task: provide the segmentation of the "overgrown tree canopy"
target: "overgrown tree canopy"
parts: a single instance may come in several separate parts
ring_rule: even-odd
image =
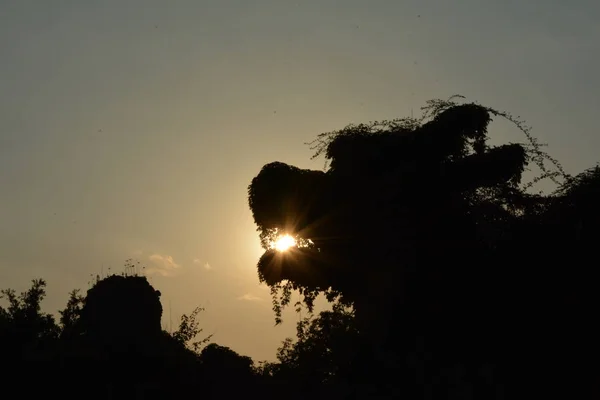
[[[249,201],[265,250],[258,266],[260,279],[274,288],[287,280],[287,287],[300,288],[309,303],[319,291],[343,296],[342,300],[355,304],[363,296],[394,292],[403,297],[408,288],[400,289],[418,258],[420,264],[430,264],[431,250],[448,260],[496,243],[494,231],[499,234],[498,224],[533,213],[546,205],[546,198],[528,194],[521,180],[527,165],[534,161],[542,168],[543,178],[566,178],[559,165],[554,162],[555,171],[548,172],[545,161],[554,161],[544,155],[523,124],[509,115],[477,104],[459,104],[452,99],[448,101],[430,101],[421,119],[409,118],[349,126],[339,131],[322,134],[312,144],[317,156],[323,154],[330,163],[326,171],[303,170],[278,162],[266,164],[249,186]],[[526,134],[527,144],[514,143],[498,146],[488,146],[488,126],[493,117],[504,117],[515,123]],[[279,252],[271,246],[275,236],[282,233],[293,234],[302,245],[289,252]]]
[[[265,251],[258,263],[259,279],[271,286],[278,322],[282,306],[288,305],[292,289],[300,290],[309,309],[318,293],[354,306],[360,329],[389,344],[409,331],[430,339],[431,346],[454,360],[478,356],[480,363],[505,357],[509,344],[490,345],[502,336],[513,345],[526,336],[515,337],[515,324],[538,335],[548,330],[551,318],[578,324],[576,329],[592,329],[580,316],[592,310],[598,299],[591,284],[592,270],[587,260],[595,257],[592,244],[597,240],[600,168],[593,168],[573,177],[565,173],[559,163],[545,153],[520,118],[474,103],[462,103],[457,95],[447,100],[430,100],[423,109],[423,116],[348,126],[343,129],[319,135],[311,144],[316,156],[324,155],[329,164],[324,171],[304,170],[278,161],[265,165],[249,186],[249,203]],[[507,120],[523,133],[523,143],[489,144],[488,128],[495,117]],[[286,252],[279,251],[272,245],[278,235],[291,234],[299,245]],[[541,180],[550,180],[557,189],[549,194],[532,191]]]

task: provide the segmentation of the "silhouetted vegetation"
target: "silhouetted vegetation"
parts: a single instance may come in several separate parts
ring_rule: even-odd
[[[283,341],[275,361],[258,363],[204,337],[198,320],[202,307],[182,317],[177,331],[167,332],[161,328],[161,295],[127,260],[127,274],[97,278],[85,295],[75,289],[57,318],[41,310],[47,282],[35,279],[29,289],[19,294],[9,289],[1,291],[0,343],[5,370],[2,394],[14,393],[23,398],[173,398],[180,395],[207,398],[358,398],[494,399],[524,397],[598,398],[597,329],[594,317],[598,300],[594,275],[600,198],[600,166],[572,176],[543,151],[524,123],[510,114],[455,98],[431,101],[423,108],[423,116],[348,126],[341,130],[319,135],[311,144],[316,157],[324,155],[328,163],[323,171],[304,170],[279,162],[266,164],[249,186],[249,202],[265,252],[258,262],[258,278],[271,287],[275,320],[281,322],[282,308],[290,304],[292,291],[298,290],[310,315],[298,322],[296,339]],[[498,117],[507,120],[523,133],[524,143],[489,144],[488,125]],[[280,252],[272,245],[281,234],[293,235],[297,246]],[[323,293],[333,308],[314,315],[314,300]]]
[[[508,396],[507,391],[531,389],[538,397],[545,389],[572,397],[578,389],[587,394],[598,381],[597,368],[591,370],[584,354],[596,349],[592,317],[599,296],[592,286],[598,216],[600,169],[595,167],[572,178],[556,161],[545,153],[520,118],[473,103],[460,103],[458,98],[430,101],[423,109],[423,116],[356,125],[321,135],[311,144],[317,156],[324,155],[329,164],[324,171],[303,170],[280,162],[267,163],[249,186],[249,201],[265,252],[258,264],[259,278],[272,288],[276,321],[280,322],[281,308],[289,304],[292,290],[299,290],[309,311],[317,294],[325,294],[330,301],[354,307],[357,326],[371,360],[359,375],[355,368],[352,382],[389,395],[401,393],[416,398],[494,398]],[[523,133],[524,143],[489,145],[488,126],[494,117],[507,120]],[[287,252],[279,252],[271,245],[280,234],[294,235],[299,246]],[[533,190],[547,180],[554,188],[549,194]]]

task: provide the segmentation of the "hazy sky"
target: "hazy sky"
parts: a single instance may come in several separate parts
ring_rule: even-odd
[[[288,313],[287,324],[274,328],[269,291],[259,285],[255,266],[261,252],[246,197],[247,186],[265,163],[277,160],[308,168],[322,168],[323,160],[310,161],[311,151],[303,144],[322,132],[344,127],[347,123],[405,116],[431,98],[446,98],[454,93],[523,116],[534,128],[533,132],[572,173],[594,165],[600,158],[600,137],[596,131],[600,86],[600,3],[596,1],[437,0],[303,1],[267,0],[179,0],[0,0],[0,286],[26,290],[30,279],[43,276],[49,283],[46,311],[61,309],[71,288],[87,289],[90,275],[121,271],[125,259],[134,257],[153,269],[152,282],[163,293],[164,324],[199,305],[207,307],[201,323],[216,342],[259,360],[273,357],[281,340],[294,334],[295,315]],[[515,132],[491,125],[499,140],[517,138]]]

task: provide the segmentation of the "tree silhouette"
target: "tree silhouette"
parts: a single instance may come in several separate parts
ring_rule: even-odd
[[[60,315],[61,338],[67,338],[74,334],[78,322],[81,315],[82,309],[85,302],[85,297],[82,296],[79,289],[75,289],[69,293],[69,298],[65,309],[59,311]]]
[[[253,366],[253,360],[249,357],[240,355],[228,347],[211,343],[204,348],[200,354],[200,361],[202,365],[202,374],[206,383],[204,387],[205,393],[220,398],[230,398],[242,395],[246,395],[250,397],[259,396],[255,394],[256,386],[256,378]]]
[[[0,307],[0,320],[3,326],[9,328],[12,334],[17,335],[19,341],[23,343],[29,343],[33,345],[38,342],[56,337],[58,330],[52,315],[41,312],[41,303],[46,295],[46,283],[43,279],[32,280],[32,287],[18,296],[13,289],[7,289],[0,291],[0,299],[4,299],[8,301],[8,308]]]
[[[152,288],[145,277],[137,276],[123,276],[113,275],[99,281],[88,291],[79,321],[80,329],[87,334],[109,340],[113,337],[140,339],[151,335],[159,337],[162,333],[161,323],[162,307],[160,300],[160,293]]]
[[[531,136],[530,130],[518,117],[473,103],[460,104],[453,98],[428,102],[420,119],[409,118],[349,126],[341,130],[320,135],[312,144],[317,156],[324,154],[330,165],[323,171],[302,170],[277,161],[266,165],[249,185],[249,202],[265,252],[258,263],[259,279],[272,287],[276,319],[289,300],[292,289],[299,289],[310,310],[317,293],[325,293],[330,299],[354,306],[359,330],[370,337],[377,364],[387,371],[400,359],[420,376],[428,375],[428,386],[444,387],[440,396],[447,396],[457,370],[464,370],[471,389],[483,396],[485,389],[477,386],[488,379],[493,365],[506,365],[536,346],[524,340],[527,335],[513,333],[519,323],[540,335],[542,330],[531,323],[531,311],[544,305],[540,316],[574,304],[597,304],[594,291],[585,289],[584,277],[590,273],[584,259],[592,256],[590,243],[597,239],[595,230],[582,220],[597,221],[597,212],[588,205],[597,204],[598,170],[593,169],[575,177],[568,176],[556,161],[540,150],[540,144]],[[490,146],[487,128],[493,118],[505,118],[524,133],[525,142]],[[296,236],[299,247],[279,253],[272,245],[276,235],[284,233]],[[544,179],[552,182],[558,190],[548,195],[531,190]],[[553,296],[551,291],[562,285],[559,276],[571,283],[570,289]],[[553,267],[558,259],[566,268],[575,257],[579,264],[568,270]],[[524,174],[535,172],[530,167],[537,167],[537,174],[525,181]],[[492,390],[497,393],[502,389],[495,383]],[[544,279],[544,288],[539,288],[540,278]]]
[[[144,397],[157,398],[171,394],[187,392],[192,387],[201,383],[191,377],[198,375],[200,364],[197,355],[186,347],[186,340],[191,339],[198,330],[194,323],[184,332],[177,331],[175,338],[161,329],[162,307],[160,301],[160,292],[154,289],[145,277],[134,275],[112,275],[100,280],[88,291],[74,330],[76,334],[69,343],[62,362],[70,372],[91,385],[97,385],[101,381],[105,392],[118,393],[119,396],[138,396],[142,392]],[[95,377],[81,376],[79,371],[91,369],[99,371]]]
[[[212,334],[206,337],[196,341],[193,340],[204,330],[199,327],[199,323],[196,319],[200,312],[204,311],[205,308],[197,307],[189,315],[183,314],[181,318],[180,324],[177,330],[170,335],[179,343],[197,354],[200,354],[202,347],[210,341],[213,335]]]
[[[263,363],[259,368],[260,374],[270,377],[274,382],[292,387],[305,397],[312,397],[321,393],[336,392],[340,395],[347,393],[355,370],[361,361],[359,351],[361,343],[356,327],[352,310],[338,305],[331,311],[325,311],[316,316],[307,317],[299,321],[297,325],[297,338],[294,342],[290,337],[284,341],[277,353],[277,363]]]
[[[366,299],[400,297],[405,301],[413,300],[409,289],[419,287],[406,283],[425,274],[440,278],[443,273],[434,255],[443,255],[444,260],[453,260],[466,254],[485,251],[485,234],[489,245],[495,243],[489,221],[505,221],[535,206],[537,198],[526,193],[519,181],[529,161],[536,161],[546,176],[553,179],[564,174],[557,163],[555,174],[548,173],[538,146],[520,122],[507,114],[474,104],[458,104],[452,100],[429,102],[421,119],[410,118],[348,126],[342,130],[320,135],[313,145],[317,155],[324,154],[331,163],[327,171],[306,171],[277,162],[266,165],[249,186],[249,202],[266,251],[259,263],[259,278],[278,290],[284,280],[288,290],[283,292],[283,303],[287,303],[290,288],[301,290],[309,307],[317,292],[325,292],[355,306]],[[492,115],[508,118],[522,128],[530,139],[529,148],[521,144],[509,144],[494,147],[487,145],[487,128]],[[283,254],[268,246],[275,234],[287,232],[311,242]],[[439,267],[428,271],[415,270],[417,257],[420,265]],[[470,269],[461,261],[464,270]]]
[[[3,364],[7,367],[3,376],[4,380],[3,390],[9,391],[16,386],[16,382],[26,379],[40,382],[40,387],[44,387],[43,381],[40,381],[44,374],[51,369],[52,360],[56,352],[55,342],[59,334],[60,330],[51,314],[44,313],[41,309],[41,304],[46,294],[46,283],[43,279],[32,280],[32,286],[26,291],[18,295],[11,288],[0,291],[0,298],[8,302],[8,308],[0,307],[0,352],[2,356]],[[20,394],[24,396],[35,395],[37,388],[32,385],[20,388]]]
[[[2,342],[5,356],[11,355],[25,359],[32,355],[50,341],[58,336],[59,330],[52,315],[45,313],[41,311],[41,303],[46,296],[46,283],[43,279],[33,280],[30,289],[18,295],[11,288],[0,291],[0,299],[5,299],[8,303],[7,309],[0,307],[0,326],[2,326]]]
[[[0,349],[5,365],[9,367],[4,376],[3,393],[17,390],[25,398],[51,397],[70,398],[134,398],[155,399],[199,393],[206,398],[255,393],[257,381],[252,360],[226,347],[215,345],[203,348],[213,335],[197,340],[202,331],[196,318],[203,309],[198,307],[188,315],[182,315],[179,327],[175,332],[169,333],[161,329],[160,322],[162,311],[159,292],[150,285],[146,278],[133,273],[98,278],[84,298],[78,290],[73,290],[64,309],[60,311],[60,325],[55,324],[53,316],[41,310],[46,284],[44,280],[34,280],[31,288],[19,295],[9,289],[0,292],[8,307],[0,307]]]
[[[519,117],[455,98],[427,102],[422,117],[361,124],[319,135],[311,144],[316,157],[324,155],[327,162],[323,171],[304,170],[279,162],[265,165],[249,186],[249,202],[265,252],[258,262],[258,277],[271,287],[276,320],[280,322],[282,308],[289,304],[293,290],[299,290],[311,314],[297,323],[297,340],[287,339],[277,351],[277,361],[254,365],[253,360],[225,346],[208,343],[197,320],[202,308],[183,315],[175,333],[161,329],[161,294],[139,273],[144,267],[127,259],[124,274],[96,278],[85,295],[74,289],[56,323],[54,316],[41,310],[47,282],[40,279],[20,294],[10,289],[0,291],[0,354],[6,367],[1,394],[14,392],[25,398],[158,398],[193,396],[208,398],[252,397],[273,398],[361,398],[498,399],[509,397],[600,398],[598,327],[594,317],[600,302],[595,276],[600,217],[600,165],[571,176],[545,152]],[[488,129],[493,119],[506,119],[524,134],[524,143],[490,144]],[[313,315],[314,299],[322,292],[332,303],[332,309]],[[274,245],[277,235],[294,235],[295,245],[283,252]],[[553,186],[549,192],[534,191],[542,183]]]

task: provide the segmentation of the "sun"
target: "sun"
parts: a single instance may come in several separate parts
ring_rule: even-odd
[[[296,241],[292,236],[288,235],[283,235],[279,237],[278,237],[273,246],[277,251],[283,252],[288,250],[292,247],[296,246]]]

